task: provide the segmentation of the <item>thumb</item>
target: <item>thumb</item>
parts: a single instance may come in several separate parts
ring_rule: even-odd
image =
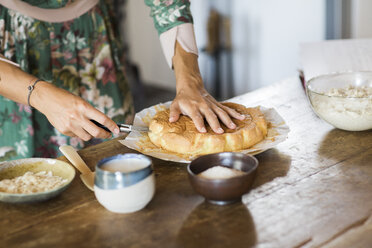
[[[177,105],[172,104],[170,108],[169,122],[175,122],[179,119],[181,112]]]

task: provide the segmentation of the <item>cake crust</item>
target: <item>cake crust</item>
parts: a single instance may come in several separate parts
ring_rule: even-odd
[[[236,129],[230,129],[221,123],[221,127],[225,130],[223,134],[217,134],[211,129],[209,125],[206,125],[207,133],[199,133],[191,119],[187,116],[182,115],[177,122],[169,123],[169,109],[158,112],[151,121],[149,127],[150,131],[148,135],[152,143],[161,148],[173,152],[193,156],[220,152],[235,151],[246,149],[256,144],[264,139],[267,134],[267,122],[262,112],[257,108],[247,108],[243,105],[227,102],[222,104],[233,109],[247,117],[243,120],[233,119],[237,127]]]

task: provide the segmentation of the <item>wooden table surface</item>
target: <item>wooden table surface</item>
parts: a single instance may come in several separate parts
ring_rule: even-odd
[[[193,191],[187,177],[186,165],[153,159],[156,178],[156,194],[146,208],[133,214],[114,214],[103,208],[96,200],[94,194],[85,187],[77,175],[70,187],[58,197],[43,203],[20,205],[0,203],[0,247],[251,247],[372,247],[372,131],[358,132],[349,132],[338,130],[316,117],[311,109],[301,85],[295,77],[232,99],[247,106],[262,105],[268,107],[275,107],[291,129],[288,139],[276,147],[256,156],[260,163],[253,190],[244,196],[241,203],[224,206],[211,205]],[[81,150],[79,153],[92,169],[101,158],[121,153],[133,152],[114,139],[105,143]]]

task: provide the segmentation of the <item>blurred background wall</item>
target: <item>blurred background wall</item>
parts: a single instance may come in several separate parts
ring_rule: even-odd
[[[250,91],[289,77],[298,75],[297,70],[301,68],[298,57],[298,48],[300,43],[344,38],[365,38],[372,37],[372,15],[369,14],[372,9],[372,1],[368,0],[217,0],[191,0],[191,7],[194,18],[195,31],[200,55],[199,62],[203,78],[206,86],[209,91],[220,99],[224,99]],[[122,28],[128,48],[128,59],[139,67],[142,84],[174,91],[175,87],[175,79],[172,71],[168,68],[162,53],[157,33],[153,26],[153,22],[149,15],[149,9],[142,0],[127,0],[123,7],[126,14]],[[208,44],[208,34],[207,29],[209,16],[212,9],[216,11],[222,19],[230,22],[229,35],[225,30],[223,35],[231,37],[231,50],[221,49],[218,54],[220,69],[216,71],[216,57],[204,51]],[[215,93],[216,85],[216,77],[219,77],[220,85],[220,91]]]
[[[124,5],[126,16],[125,18],[122,32],[125,36],[129,48],[128,55],[130,60],[139,66],[141,77],[144,83],[167,88],[175,89],[175,78],[172,71],[169,68],[166,62],[161,49],[160,43],[156,29],[154,27],[153,19],[149,16],[150,12],[150,8],[146,6],[143,0],[127,0],[126,6]]]

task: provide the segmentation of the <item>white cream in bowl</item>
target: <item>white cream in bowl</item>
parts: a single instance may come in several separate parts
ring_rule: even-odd
[[[337,128],[349,131],[362,131],[372,129],[372,72],[346,72],[344,73],[336,73],[319,76],[309,80],[306,85],[307,90],[307,94],[313,109],[318,116],[332,125]]]

